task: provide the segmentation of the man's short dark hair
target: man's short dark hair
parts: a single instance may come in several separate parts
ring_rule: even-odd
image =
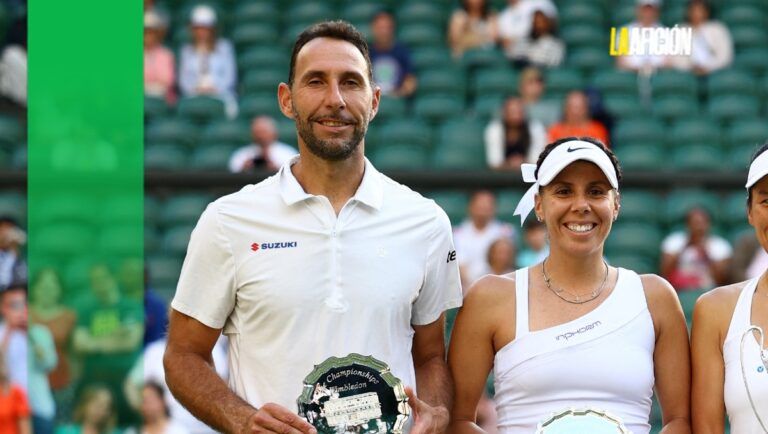
[[[369,81],[373,86],[373,81],[372,66],[369,53],[369,48],[365,38],[354,26],[347,22],[342,20],[328,21],[315,24],[309,27],[299,34],[294,44],[291,56],[290,63],[288,84],[292,87],[294,80],[296,58],[301,48],[309,42],[314,39],[323,37],[341,40],[351,43],[360,51],[364,58],[368,69],[368,75]]]

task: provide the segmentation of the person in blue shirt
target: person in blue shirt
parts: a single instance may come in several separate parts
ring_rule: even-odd
[[[381,89],[382,94],[398,97],[409,97],[415,92],[417,85],[417,80],[414,73],[408,48],[395,39],[395,19],[386,9],[375,14],[371,21],[371,32],[373,40],[370,46],[370,55],[373,68],[374,81]]]

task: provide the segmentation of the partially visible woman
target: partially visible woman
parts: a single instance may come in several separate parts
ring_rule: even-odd
[[[153,10],[147,10],[144,15],[144,50],[143,54],[144,64],[144,91],[145,95],[163,98],[169,104],[175,103],[176,96],[175,91],[175,61],[173,53],[167,47],[163,46],[163,40],[167,28],[167,24],[162,15]]]
[[[533,184],[514,212],[524,220],[532,209],[546,227],[549,240],[549,254],[543,262],[502,276],[485,276],[470,288],[459,311],[452,333],[448,359],[456,388],[450,433],[482,433],[476,422],[476,408],[490,369],[494,372],[499,431],[503,434],[531,433],[556,415],[566,415],[574,409],[610,414],[634,434],[650,433],[651,399],[655,389],[661,404],[664,434],[690,434],[690,372],[688,334],[682,309],[672,286],[656,275],[640,275],[630,270],[609,266],[603,257],[604,245],[620,209],[619,188],[621,173],[616,156],[597,139],[570,137],[548,144],[535,165],[522,165],[524,180]],[[601,415],[602,424],[617,425]]]
[[[730,432],[737,434],[763,434],[768,432],[768,356],[757,337],[757,333],[746,331],[752,326],[761,327],[764,333],[768,334],[768,270],[764,270],[759,276],[746,281],[716,288],[702,295],[695,305],[691,338],[693,369],[692,404],[693,428],[697,434],[723,434],[726,414],[730,423]],[[768,142],[756,152],[752,160],[746,185],[747,193],[747,205],[746,209],[748,220],[755,230],[755,236],[764,250],[768,251]]]
[[[520,97],[512,96],[504,101],[500,117],[493,120],[487,126],[484,134],[487,162],[490,167],[496,169],[518,169],[524,162],[533,163],[546,144],[546,130],[540,122],[527,118],[523,101]]]
[[[557,26],[555,17],[547,15],[543,9],[539,9],[534,12],[530,34],[515,44],[512,50],[512,60],[514,65],[518,67],[532,66],[548,68],[555,67],[561,64],[565,55],[565,43],[557,37]]]
[[[84,389],[74,411],[73,420],[73,424],[57,427],[56,434],[120,434],[120,430],[116,429],[116,423],[117,417],[114,408],[113,397],[108,387],[93,384]]]
[[[724,24],[716,20],[711,20],[711,9],[707,2],[700,0],[690,0],[687,7],[687,22],[681,26],[692,28],[692,47],[690,55],[676,56],[672,58],[672,66],[678,69],[690,71],[697,75],[706,75],[729,66],[733,61],[733,44],[730,32]]]
[[[487,0],[462,0],[460,9],[454,11],[449,22],[448,35],[448,41],[454,58],[461,58],[464,52],[470,49],[481,48],[492,48],[497,35],[497,23],[496,14],[491,11]]]
[[[165,400],[163,387],[157,383],[149,381],[145,383],[142,389],[141,402],[141,412],[143,423],[140,434],[187,434],[190,432],[186,428],[172,420],[170,416],[170,411]],[[134,430],[127,430],[125,434],[135,434]]]

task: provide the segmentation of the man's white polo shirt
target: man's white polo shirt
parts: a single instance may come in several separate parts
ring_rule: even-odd
[[[416,386],[411,350],[414,325],[425,325],[436,321],[444,310],[462,305],[462,296],[449,219],[438,205],[381,174],[366,160],[365,173],[355,196],[347,202],[337,217],[327,197],[306,194],[293,175],[290,166],[297,161],[296,157],[272,177],[210,203],[193,231],[172,307],[212,328],[222,328],[229,338],[230,388],[256,408],[267,402],[274,402],[296,411],[303,380],[318,364],[332,356],[341,357],[353,353],[370,355],[390,365],[391,371],[407,385]]]

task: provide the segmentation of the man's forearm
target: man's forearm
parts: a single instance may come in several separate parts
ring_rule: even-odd
[[[453,385],[448,367],[446,361],[439,357],[434,357],[415,368],[416,374],[418,396],[421,400],[434,407],[445,407],[447,416],[447,412],[452,406]]]
[[[232,392],[218,375],[211,363],[193,353],[167,353],[164,358],[166,381],[175,398],[197,418],[218,431],[229,433],[241,432],[246,428],[249,419],[257,410]]]

